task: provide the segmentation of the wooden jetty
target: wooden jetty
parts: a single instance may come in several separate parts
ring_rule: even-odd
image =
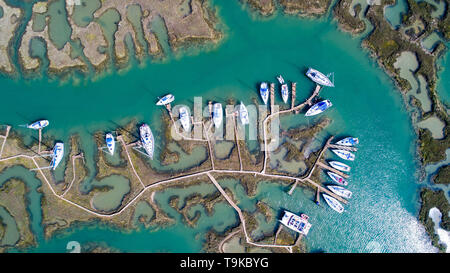
[[[291,92],[292,90],[291,95],[292,93],[291,102],[291,109],[293,109],[295,105],[296,93],[296,82],[294,82],[292,83]],[[295,112],[297,115],[298,111],[298,110],[296,110]]]
[[[316,87],[313,93],[313,94],[310,99],[309,99],[305,102],[309,105],[312,105],[312,98],[314,98],[319,94],[321,87],[320,85],[316,85]]]
[[[320,188],[317,188],[316,193],[316,201],[315,199],[316,204],[320,204]]]
[[[317,161],[317,166],[322,167],[320,168],[325,169],[333,172],[347,179],[349,176],[349,175],[342,172],[333,168],[330,166],[319,161],[318,163]]]
[[[212,101],[209,101],[208,104],[209,113],[209,117],[212,118]]]
[[[42,133],[42,128],[41,128],[37,131],[39,131],[39,135],[38,148],[38,152],[39,154],[41,153],[41,149]]]
[[[270,106],[271,104],[270,110],[272,114],[274,111],[274,101],[275,103],[274,95],[274,91],[275,85],[276,84],[272,83],[270,85]]]

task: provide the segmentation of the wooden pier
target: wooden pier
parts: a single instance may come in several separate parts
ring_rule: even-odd
[[[38,149],[38,154],[42,153],[41,152],[41,148],[42,134],[42,128],[40,128],[39,130],[39,134]]]
[[[208,104],[209,113],[209,117],[212,118],[212,101],[209,101]]]
[[[310,99],[307,100],[306,103],[307,104],[311,106],[312,104],[312,98],[314,98],[319,94],[321,87],[320,85],[316,85],[316,87],[313,93],[313,94]]]
[[[293,82],[292,85],[291,89],[292,93],[291,102],[291,109],[293,109],[295,105],[296,93],[296,82]],[[298,110],[294,112],[297,114],[298,112]]]
[[[275,102],[274,93],[275,84],[273,83],[271,83],[270,86],[270,106],[271,104],[270,110],[272,114],[274,111],[274,106]]]
[[[318,204],[319,206],[320,202],[320,188],[317,188],[316,193],[316,201],[315,199],[316,204]]]
[[[325,169],[335,173],[347,179],[349,176],[349,175],[342,172],[333,168],[330,166],[319,161],[318,163],[317,161],[317,165],[323,169]]]

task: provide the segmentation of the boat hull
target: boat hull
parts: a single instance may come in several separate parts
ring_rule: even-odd
[[[57,142],[53,150],[52,154],[51,169],[54,170],[55,170],[61,161],[64,155],[64,144],[61,142]]]
[[[171,94],[168,94],[166,95],[160,99],[159,100],[156,104],[156,105],[160,106],[165,105],[169,103],[173,102],[174,98],[175,97]]]
[[[110,133],[109,132],[106,136],[106,140],[107,148],[110,154],[113,155],[114,155],[115,145],[115,141],[113,135]]]
[[[322,194],[323,197],[328,205],[334,210],[339,213],[341,213],[345,210],[344,209],[342,205],[339,201],[332,197],[326,194]]]
[[[179,118],[182,126],[184,130],[184,131],[188,132],[190,129],[190,117],[186,108],[185,107],[181,107],[179,111],[180,113],[180,114]]]
[[[215,103],[213,107],[213,122],[216,128],[219,128],[222,123],[223,119],[223,114],[222,105],[219,103]]]
[[[350,199],[352,195],[352,192],[340,186],[327,186],[328,189],[337,195],[347,199]]]
[[[312,106],[305,114],[305,116],[313,116],[319,114],[323,112],[332,106],[332,103],[328,100],[324,100]]]
[[[354,161],[355,157],[356,156],[352,153],[348,151],[344,150],[336,149],[332,149],[332,150],[336,155],[345,160]]]
[[[349,166],[341,162],[337,161],[330,161],[329,163],[331,167],[332,167],[340,171],[348,172],[352,169]]]
[[[41,129],[49,125],[49,121],[47,120],[41,120],[37,121],[29,125],[27,125],[27,128],[37,130]]]
[[[317,70],[313,69],[314,68],[309,68],[306,74],[309,78],[318,84],[324,86],[334,87],[334,85],[329,78],[322,73]]]
[[[264,103],[267,104],[268,100],[269,94],[267,83],[261,83],[260,90],[260,95]]]
[[[346,138],[345,138],[335,143],[338,145],[345,146],[353,146],[359,144],[359,140],[358,138],[348,137]]]
[[[337,174],[330,171],[327,172],[327,173],[330,178],[336,183],[343,186],[347,186],[348,185],[348,181],[346,180],[341,176]]]
[[[282,98],[285,104],[286,103],[287,103],[289,96],[289,92],[287,84],[283,84],[282,87],[281,92]]]
[[[282,218],[280,221],[281,223],[290,229],[294,231],[302,234],[306,236],[308,233],[311,227],[311,225],[308,221],[308,216],[302,214],[302,216],[299,216],[290,212],[285,210]]]
[[[150,128],[147,124],[143,124],[140,128],[140,132],[141,140],[142,145],[148,156],[152,159],[153,159],[154,144],[154,140],[152,132]]]
[[[240,106],[239,111],[240,120],[243,125],[249,124],[248,110],[247,109],[243,103],[241,102]]]

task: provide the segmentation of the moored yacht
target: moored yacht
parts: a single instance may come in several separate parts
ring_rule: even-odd
[[[179,118],[182,126],[184,130],[184,131],[188,132],[190,129],[190,116],[188,113],[188,112],[187,108],[183,106],[179,108]]]
[[[249,120],[248,111],[246,107],[241,100],[241,103],[239,107],[239,112],[240,120],[243,125],[249,124]]]
[[[332,149],[333,152],[341,158],[345,160],[354,161],[355,157],[356,156],[352,153],[348,151],[340,149]]]
[[[328,189],[337,195],[347,199],[350,199],[352,195],[352,192],[345,188],[340,186],[328,185],[330,186],[327,186]]]
[[[305,116],[313,116],[321,113],[332,106],[332,103],[328,100],[324,100],[318,103],[317,103],[310,108],[305,114]]]
[[[317,70],[313,69],[314,68],[309,68],[306,74],[309,78],[315,82],[320,85],[332,87],[334,87],[334,83],[326,76],[322,73]]]
[[[326,194],[322,194],[323,197],[327,203],[331,208],[339,213],[342,213],[344,210],[344,208],[340,202],[334,198]]]
[[[168,94],[164,96],[165,97],[160,98],[156,104],[156,105],[160,106],[165,105],[172,102],[174,100],[174,96],[172,94]]]
[[[115,145],[115,141],[113,135],[111,133],[107,133],[105,138],[107,147],[108,150],[111,155],[114,155]]]
[[[348,184],[347,180],[346,180],[341,176],[333,172],[329,171],[327,173],[328,175],[334,182],[343,186],[347,186]]]
[[[50,168],[53,170],[55,170],[61,161],[64,155],[64,146],[63,142],[57,142],[54,147],[52,153],[52,160],[50,164]]]
[[[154,145],[154,138],[152,132],[150,128],[147,124],[144,124],[140,126],[140,131],[141,143],[146,152],[151,159],[153,159]]]
[[[359,144],[359,139],[357,138],[351,137],[347,137],[335,143],[338,145],[347,146],[353,146]]]
[[[302,214],[299,216],[295,214],[285,210],[282,219],[278,220],[284,225],[290,229],[302,234],[306,236],[308,233],[311,227],[311,225],[308,221],[309,217],[305,214]]]
[[[284,102],[285,103],[287,103],[289,95],[289,91],[288,86],[287,84],[283,84],[281,87],[281,95]]]
[[[220,128],[218,127],[222,124],[223,116],[223,111],[221,103],[215,103],[213,106],[213,121],[216,128]]]
[[[347,165],[341,162],[337,161],[331,161],[327,163],[331,164],[329,165],[332,167],[338,170],[346,172],[349,172],[351,168]]]
[[[262,82],[260,86],[260,94],[262,99],[265,104],[267,104],[269,96],[269,92],[267,83],[266,82]]]
[[[30,129],[34,129],[36,130],[41,129],[49,125],[49,121],[47,120],[38,120],[40,121],[36,121],[31,124],[27,124],[26,127]],[[23,126],[22,124],[21,126]]]

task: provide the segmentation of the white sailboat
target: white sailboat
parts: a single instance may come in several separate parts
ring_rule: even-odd
[[[249,120],[248,111],[246,107],[243,103],[242,100],[239,108],[239,112],[240,120],[243,125],[249,124]]]
[[[337,161],[330,161],[329,163],[331,167],[332,167],[338,170],[346,172],[348,172],[352,169],[349,166],[341,162]]]
[[[174,98],[175,97],[171,94],[168,94],[164,96],[165,97],[160,98],[156,104],[156,105],[160,106],[165,105],[169,103],[173,102]]]
[[[267,104],[269,96],[269,92],[267,83],[266,82],[262,82],[260,86],[260,94],[262,99],[265,104]]]
[[[115,141],[113,135],[111,133],[107,133],[105,138],[107,147],[108,150],[111,155],[114,155],[115,145]]]
[[[50,164],[50,168],[53,170],[55,170],[61,161],[64,155],[64,146],[63,142],[57,142],[54,147],[53,149],[52,156],[52,160]]]
[[[285,210],[282,219],[278,220],[284,225],[290,229],[306,236],[308,233],[311,227],[311,225],[308,221],[309,217],[305,214],[302,214],[299,216],[295,214]]]
[[[49,125],[49,121],[47,120],[38,120],[40,121],[36,121],[31,124],[27,124],[26,127],[30,129],[34,129],[36,130],[41,129]],[[22,124],[21,126],[23,126]]]
[[[342,213],[344,210],[344,208],[340,202],[334,198],[326,194],[322,194],[323,197],[327,203],[331,208],[339,213]]]
[[[184,131],[188,132],[190,129],[190,116],[188,113],[188,112],[187,108],[183,106],[184,107],[180,107],[179,112],[179,118],[181,123],[184,130]]]
[[[348,184],[347,180],[346,180],[341,176],[333,172],[329,171],[327,173],[329,176],[334,182],[343,186],[347,186]]]
[[[223,111],[221,103],[215,103],[213,106],[213,121],[216,128],[219,128],[222,123],[223,117]]]
[[[313,116],[321,113],[332,106],[332,103],[328,100],[324,100],[318,103],[317,103],[310,108],[305,114],[305,116]]]
[[[281,95],[284,102],[285,103],[287,103],[289,96],[289,91],[288,86],[287,84],[283,84],[281,87]]]
[[[337,195],[347,199],[350,199],[352,195],[352,192],[349,190],[345,188],[340,186],[330,185],[326,187],[328,188],[328,189]]]
[[[315,82],[320,85],[332,87],[334,87],[334,83],[326,76],[322,73],[317,70],[313,69],[314,68],[309,68],[306,74],[309,78]]]
[[[359,139],[357,138],[351,137],[347,137],[335,143],[338,145],[347,146],[353,146],[359,144]]]
[[[340,149],[332,149],[333,152],[341,158],[345,160],[354,161],[355,157],[356,156],[352,153],[348,151]]]
[[[140,132],[141,142],[143,147],[150,158],[153,159],[154,145],[154,138],[152,132],[150,128],[147,124],[143,124],[140,128]]]

